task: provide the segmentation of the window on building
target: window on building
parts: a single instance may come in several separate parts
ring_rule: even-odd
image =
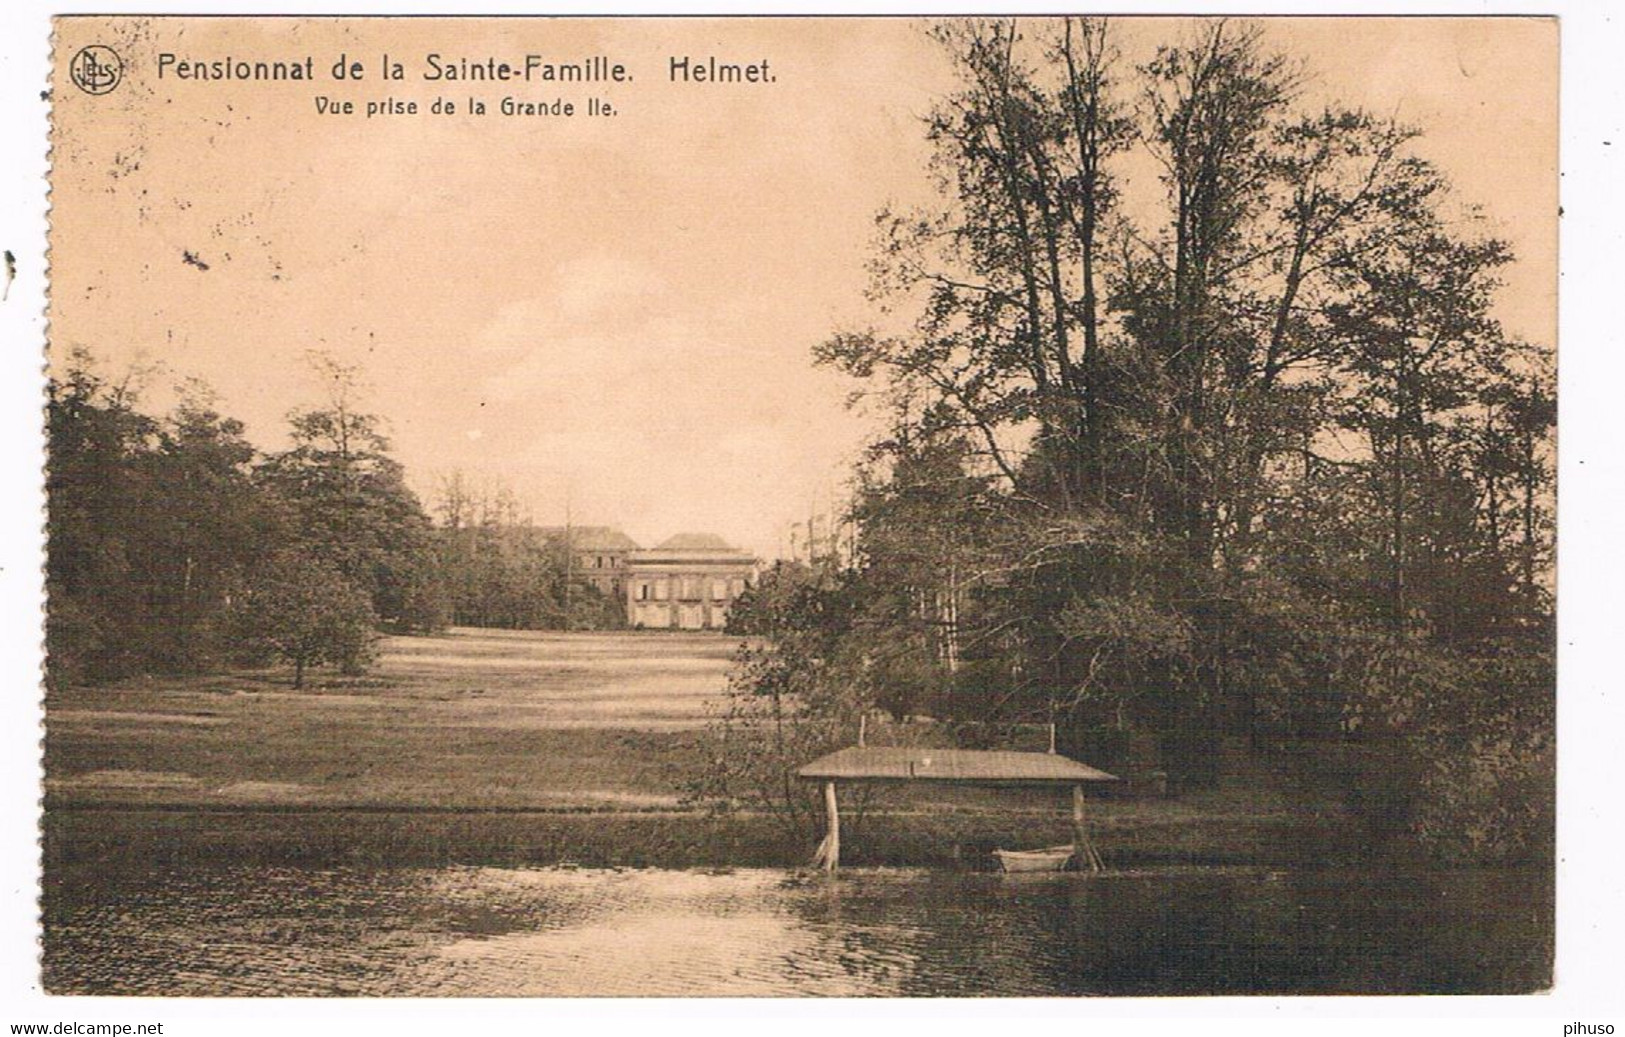
[[[727,599],[728,593],[728,581],[725,579],[713,579],[711,582],[711,598],[715,601],[722,601]]]
[[[669,592],[668,580],[661,579],[655,581],[653,587],[655,601],[663,601],[667,600]]]

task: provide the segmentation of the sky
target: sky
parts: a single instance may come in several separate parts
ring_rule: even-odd
[[[287,411],[322,400],[305,355],[316,348],[361,369],[369,408],[387,417],[396,455],[426,503],[451,471],[512,488],[536,522],[617,525],[649,547],[678,531],[711,531],[766,558],[789,549],[790,526],[838,498],[871,425],[843,404],[854,385],[810,363],[811,348],[835,331],[874,322],[865,269],[877,209],[931,201],[921,118],[950,84],[945,63],[915,20],[334,20],[86,18],[61,22],[55,60],[50,347],[89,347],[111,372],[160,363],[148,396],[159,407],[175,379],[201,378],[263,448],[279,447]],[[1306,105],[1335,98],[1424,128],[1419,152],[1436,161],[1519,252],[1498,312],[1516,334],[1556,343],[1556,29],[1549,19],[1272,19],[1269,40],[1307,63]],[[527,52],[566,62],[601,53],[625,64],[633,80],[599,85],[422,81],[429,52],[522,62]],[[198,82],[156,77],[158,54],[193,60],[314,58],[315,82]],[[95,97],[66,84],[68,58],[89,42],[113,46],[126,66],[118,89]],[[671,57],[769,62],[772,83],[670,83]],[[1119,41],[1130,62],[1183,29],[1171,19],[1121,20]],[[419,115],[370,118],[319,113],[315,99],[418,102]],[[575,117],[501,116],[501,97],[575,102]],[[428,114],[436,97],[485,100],[486,116]],[[360,84],[326,78],[341,53],[369,70]],[[405,67],[407,80],[385,83],[376,71],[386,53]],[[587,98],[609,100],[614,117],[585,116]]]

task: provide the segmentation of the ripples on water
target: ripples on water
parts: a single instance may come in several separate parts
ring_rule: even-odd
[[[1549,974],[1548,897],[1523,874],[1465,872],[1378,878],[1343,872],[1280,873],[1246,869],[1151,870],[1100,875],[1003,875],[911,869],[849,869],[836,878],[777,870],[704,871],[458,868],[334,869],[243,867],[127,878],[114,885],[90,875],[53,882],[46,902],[44,976],[47,990],[67,994],[546,996],[1014,995],[1287,992],[1513,992],[1539,988]]]

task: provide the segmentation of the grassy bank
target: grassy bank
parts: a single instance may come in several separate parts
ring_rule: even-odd
[[[675,867],[794,866],[809,860],[813,843],[762,815],[709,816],[687,812],[542,813],[497,811],[245,811],[119,809],[53,810],[44,825],[47,874],[82,868],[104,874],[219,864],[329,866],[341,865]],[[1328,863],[1329,837],[1298,818],[1274,817],[1192,819],[1120,816],[1097,819],[1092,830],[1108,865],[1115,867],[1168,864],[1249,864],[1279,866]],[[1071,833],[1063,818],[1038,815],[925,811],[869,814],[843,830],[843,864],[987,867],[991,849],[1066,842]]]
[[[768,816],[711,817],[686,807],[682,794],[712,748],[703,725],[707,703],[722,689],[733,642],[713,636],[621,634],[541,634],[459,631],[445,637],[388,639],[376,669],[363,679],[321,679],[297,693],[280,670],[61,689],[47,703],[45,835],[48,870],[85,867],[115,870],[228,862],[299,864],[485,864],[689,867],[798,864],[809,858],[817,833],[786,830]],[[1108,863],[1295,863],[1335,859],[1346,827],[1337,804],[1294,787],[1258,762],[1236,755],[1219,788],[1174,799],[1107,796],[1091,801],[1092,826]],[[853,865],[981,863],[994,846],[1028,847],[1069,841],[1068,804],[1053,791],[937,790],[888,792],[846,815],[842,860]]]

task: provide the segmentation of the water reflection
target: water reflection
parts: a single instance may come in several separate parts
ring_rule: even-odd
[[[1512,992],[1540,988],[1549,976],[1549,879],[1517,873],[1472,871],[1379,875],[1334,871],[1287,873],[1245,869],[1168,869],[1104,874],[1011,876],[919,869],[845,870],[838,879],[771,869],[717,871],[455,868],[335,869],[223,868],[121,877],[66,874],[47,887],[44,980],[54,993],[217,995],[757,995],[922,996],[1291,992]]]

